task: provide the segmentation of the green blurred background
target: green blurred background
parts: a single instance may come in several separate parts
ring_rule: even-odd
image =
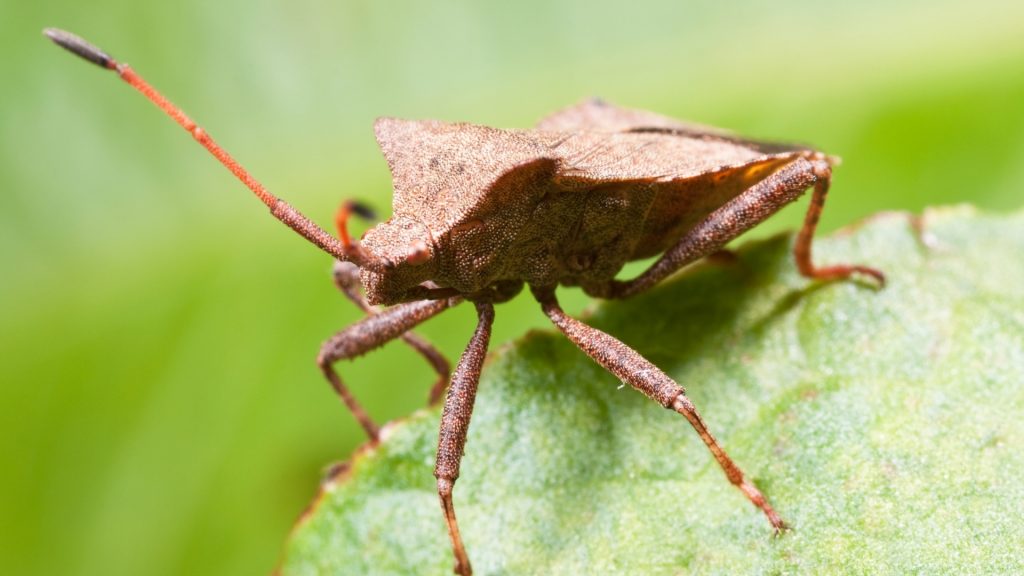
[[[822,227],[828,231],[874,212],[958,202],[1004,211],[1024,203],[1024,3],[979,1],[726,3],[635,0],[611,9],[594,2],[310,2],[88,1],[0,2],[0,195],[0,356],[0,448],[0,564],[6,574],[251,574],[271,571],[292,522],[313,494],[326,464],[343,458],[362,441],[361,432],[330,391],[312,363],[320,341],[359,315],[330,285],[330,260],[280,225],[184,133],[114,77],[64,54],[39,35],[45,25],[76,31],[124,59],[194,116],[274,191],[326,226],[342,197],[362,197],[387,212],[390,178],[372,137],[372,120],[379,115],[471,121],[506,127],[526,127],[546,113],[590,95],[763,137],[809,142],[842,157]],[[341,370],[373,415],[385,421],[421,407],[432,373],[414,354],[395,344]],[[472,311],[466,307],[428,324],[423,331],[454,359],[472,331]],[[529,299],[521,298],[498,311],[496,345],[545,323]],[[751,234],[761,236],[798,225],[803,202]],[[568,290],[569,309],[579,312],[588,301]]]

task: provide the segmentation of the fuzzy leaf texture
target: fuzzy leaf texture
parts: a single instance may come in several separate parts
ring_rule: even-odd
[[[1024,213],[999,217],[960,207],[929,210],[921,218],[887,213],[814,244],[816,263],[857,262],[883,268],[890,282],[882,291],[859,282],[813,283],[798,276],[790,253],[791,235],[745,245],[735,263],[701,263],[639,298],[599,305],[588,321],[636,348],[682,384],[730,454],[763,490],[794,530],[774,539],[766,519],[730,484],[685,419],[621,385],[555,332],[532,333],[493,354],[485,368],[454,503],[476,574],[620,574],[1021,573],[1024,565]],[[391,426],[379,447],[362,450],[324,489],[286,544],[281,570],[284,575],[345,574],[450,574],[453,562],[432,474],[439,410],[424,410]]]

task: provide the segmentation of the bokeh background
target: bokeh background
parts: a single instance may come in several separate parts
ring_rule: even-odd
[[[0,275],[0,564],[6,574],[257,574],[271,571],[293,520],[310,499],[324,468],[362,442],[361,432],[322,380],[312,361],[321,340],[359,316],[330,285],[328,258],[270,219],[264,208],[171,122],[109,74],[69,57],[40,37],[42,26],[59,26],[78,32],[134,66],[199,121],[274,191],[326,226],[341,198],[361,197],[388,213],[389,175],[372,137],[372,120],[381,115],[470,121],[505,127],[526,127],[548,112],[590,95],[767,138],[807,141],[843,158],[822,224],[826,232],[880,210],[919,210],[926,205],[969,202],[997,212],[1024,204],[1024,2],[975,0],[731,3],[634,0],[611,7],[595,2],[267,2],[4,0],[0,4]],[[414,354],[396,344],[341,369],[371,412],[384,421],[420,408],[432,373]],[[423,331],[454,359],[472,331],[472,311],[467,307],[427,324]],[[527,297],[500,308],[494,342],[505,342],[545,322]],[[803,202],[751,234],[759,237],[798,225]],[[588,305],[579,293],[565,291],[571,311]]]

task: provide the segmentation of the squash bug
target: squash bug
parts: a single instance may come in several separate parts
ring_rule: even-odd
[[[781,517],[717,442],[681,386],[623,342],[563,313],[555,294],[557,285],[578,286],[591,296],[612,300],[643,292],[686,265],[720,250],[729,242],[813,188],[811,204],[795,244],[795,260],[802,276],[820,280],[844,279],[857,272],[884,283],[882,272],[860,265],[814,266],[811,256],[812,237],[828,191],[834,159],[808,147],[745,140],[724,131],[590,100],[554,113],[529,130],[504,130],[463,123],[378,119],[375,134],[394,178],[393,216],[354,241],[346,230],[350,215],[373,217],[366,207],[354,202],[344,202],[336,217],[337,238],[265,189],[200,127],[128,67],[72,33],[47,28],[45,35],[62,47],[103,68],[112,70],[176,121],[266,204],[273,216],[336,259],[333,278],[339,289],[365,312],[367,317],[325,341],[317,358],[319,369],[374,442],[380,431],[334,370],[333,364],[368,352],[400,337],[429,361],[439,377],[430,392],[430,404],[439,402],[446,387],[434,476],[458,574],[472,574],[452,500],[494,315],[494,305],[511,299],[526,285],[557,329],[602,367],[658,403],[682,415],[697,432],[727,476],[766,517],[776,533],[786,529]],[[434,347],[411,332],[418,324],[466,300],[477,308],[478,324],[449,382],[449,364]],[[630,280],[615,279],[626,262],[661,255],[645,272]]]

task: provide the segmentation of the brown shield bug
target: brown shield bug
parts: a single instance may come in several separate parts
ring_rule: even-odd
[[[429,398],[435,404],[446,387],[435,470],[439,497],[454,553],[456,574],[471,574],[452,500],[496,304],[511,299],[527,285],[553,324],[586,354],[625,383],[687,418],[729,478],[765,515],[776,532],[786,524],[713,437],[681,386],[621,341],[564,314],[554,294],[558,285],[578,286],[598,298],[624,298],[647,290],[680,268],[713,253],[813,187],[812,202],[794,248],[799,273],[814,279],[841,279],[860,272],[884,283],[883,273],[869,267],[845,265],[816,267],[811,260],[811,240],[829,187],[832,159],[806,147],[750,141],[714,129],[591,100],[555,113],[530,130],[503,130],[468,124],[381,118],[374,127],[394,179],[393,217],[369,230],[359,242],[350,238],[345,225],[350,214],[371,215],[359,203],[344,203],[337,216],[338,239],[266,190],[200,127],[125,65],[71,33],[48,28],[44,33],[55,43],[85,59],[113,71],[171,116],[268,206],[274,216],[336,259],[334,278],[339,288],[367,313],[367,317],[324,342],[317,359],[320,369],[373,441],[380,431],[332,368],[337,361],[358,356],[400,337],[426,358],[439,374]],[[449,364],[430,344],[409,332],[418,324],[463,301],[473,302],[478,314],[478,325],[449,382]],[[660,255],[657,261],[633,280],[615,279],[625,262]]]

